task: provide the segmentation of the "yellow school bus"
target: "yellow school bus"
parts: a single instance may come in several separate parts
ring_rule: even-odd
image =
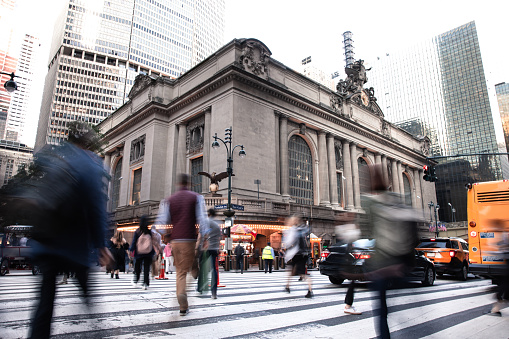
[[[509,230],[509,180],[497,181],[467,184],[468,191],[467,196],[468,229],[470,272],[476,275],[487,277],[496,280],[504,274],[505,255],[507,255],[507,250]]]

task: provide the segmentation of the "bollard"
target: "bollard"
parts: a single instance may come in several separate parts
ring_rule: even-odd
[[[279,270],[279,256],[275,256],[274,261],[274,270]]]
[[[264,265],[262,257],[260,255],[259,260],[259,270],[264,270]]]

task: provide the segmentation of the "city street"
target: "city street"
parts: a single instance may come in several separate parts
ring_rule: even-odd
[[[220,272],[220,283],[226,286],[218,288],[218,300],[212,300],[209,294],[200,295],[194,291],[195,281],[189,287],[190,313],[184,317],[179,316],[175,292],[175,274],[170,274],[168,280],[152,280],[148,290],[131,287],[132,274],[121,274],[119,281],[102,272],[92,272],[90,308],[85,307],[72,278],[67,285],[58,286],[52,333],[58,338],[145,338],[150,337],[253,338],[372,338],[376,336],[373,317],[372,293],[363,282],[356,290],[354,305],[363,315],[348,315],[343,312],[346,285],[339,287],[328,282],[328,278],[315,271],[311,272],[314,289],[314,299],[305,299],[307,284],[293,278],[290,295],[284,291],[286,272],[277,270],[271,274],[253,270],[243,274],[232,272]],[[471,276],[466,282],[457,281],[451,277],[438,279],[433,287],[425,287],[415,284],[388,291],[389,323],[393,338],[508,338],[509,308],[502,309],[502,317],[485,315],[494,300],[490,291],[491,281],[478,279]],[[34,300],[41,276],[15,272],[0,278],[0,338],[22,338],[28,335],[29,320],[34,309]]]

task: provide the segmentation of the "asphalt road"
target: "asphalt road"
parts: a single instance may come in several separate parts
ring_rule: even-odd
[[[132,274],[121,274],[120,279],[112,279],[103,272],[95,272],[91,274],[92,293],[89,301],[90,307],[85,307],[72,278],[69,284],[58,286],[52,333],[57,338],[142,338],[153,337],[194,338],[375,338],[374,313],[377,306],[367,283],[357,283],[354,305],[363,315],[348,315],[343,312],[346,287],[333,285],[316,271],[312,272],[314,298],[303,298],[307,291],[307,284],[292,278],[291,294],[284,291],[288,272],[278,271],[268,274],[255,270],[243,274],[232,272],[220,272],[220,283],[225,286],[218,289],[218,299],[212,300],[209,294],[198,294],[194,290],[197,283],[190,277],[189,292],[190,312],[186,317],[179,316],[179,310],[175,295],[175,274],[168,275],[169,280],[152,280],[148,290],[131,287]],[[389,324],[392,338],[488,338],[493,339],[509,337],[509,308],[502,309],[502,317],[486,315],[494,301],[490,281],[471,277],[465,282],[446,276],[437,280],[434,286],[422,287],[418,283],[394,288],[388,292]],[[0,338],[23,338],[27,336],[31,317],[35,306],[40,277],[25,273],[15,272],[0,278]]]

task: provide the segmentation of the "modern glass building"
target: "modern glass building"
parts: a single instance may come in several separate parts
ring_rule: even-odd
[[[439,180],[436,184],[437,201],[442,207],[439,218],[443,221],[453,221],[452,209],[446,208],[450,204],[455,207],[457,220],[466,220],[466,195],[463,187],[466,182],[496,180],[501,178],[500,160],[498,156],[485,155],[457,156],[465,154],[497,153],[498,149],[475,23],[473,21],[403,50],[386,53],[370,62],[372,69],[368,74],[369,82],[375,89],[379,105],[384,112],[386,119],[413,134],[428,136],[432,142],[431,151],[432,156],[448,156],[437,160],[440,164],[436,167]]]
[[[189,0],[69,0],[56,23],[45,86],[35,147],[35,152],[46,144],[56,144],[67,138],[67,126],[70,121],[79,120],[94,124],[99,123],[124,103],[138,74],[152,74],[176,78],[207,57],[223,45],[225,1]]]
[[[502,125],[504,133],[504,137],[507,150],[509,153],[509,84],[504,82],[496,85],[495,86],[499,110],[501,117]]]

